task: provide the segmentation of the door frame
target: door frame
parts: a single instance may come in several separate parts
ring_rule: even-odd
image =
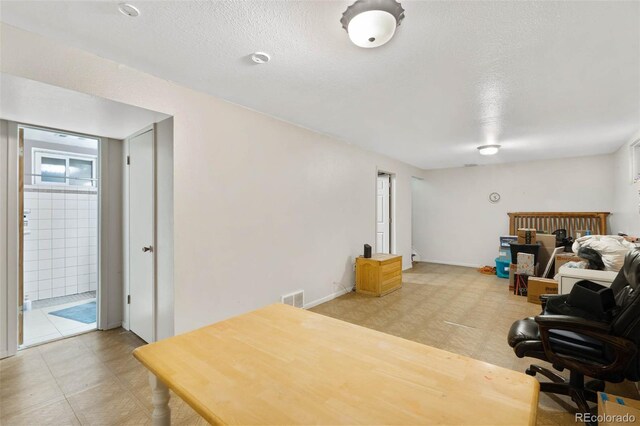
[[[376,170],[373,187],[374,189],[373,206],[374,218],[373,216],[374,226],[373,242],[375,239],[377,231],[376,205],[377,199],[377,179],[380,174],[385,174],[390,176],[390,198],[389,202],[390,226],[389,250],[390,254],[396,254],[396,177],[396,173],[377,167]]]
[[[6,133],[0,136],[6,138],[6,157],[1,160],[6,161],[7,169],[6,196],[6,213],[2,225],[6,233],[6,258],[1,263],[6,266],[3,272],[6,276],[4,283],[0,282],[1,303],[0,310],[6,322],[2,333],[6,346],[0,348],[0,358],[15,355],[18,349],[18,273],[19,269],[18,262],[19,238],[18,232],[19,222],[19,208],[18,201],[19,197],[18,184],[18,124],[7,120],[5,129]]]
[[[55,132],[90,138],[98,140],[98,154],[96,163],[98,186],[97,227],[98,225],[97,240],[98,273],[96,294],[97,298],[96,329],[107,329],[107,299],[106,288],[102,287],[103,262],[101,249],[102,229],[102,209],[103,199],[102,170],[101,164],[102,160],[104,138],[97,136],[68,130],[22,122],[7,121],[8,160],[7,205],[7,296],[5,305],[7,314],[7,352],[0,351],[0,358],[7,356],[15,355],[19,347],[18,343],[19,313],[18,308],[21,304],[19,300],[19,278],[20,270],[18,249],[20,249],[19,237],[20,233],[19,227],[21,215],[19,211],[20,207],[19,176],[18,164],[19,158],[19,145],[18,132],[20,128],[30,128]]]
[[[130,171],[128,161],[130,150],[130,140],[149,131],[153,131],[153,142],[152,146],[153,154],[153,177],[154,185],[152,193],[153,203],[153,232],[151,244],[153,248],[151,254],[153,258],[152,299],[152,342],[157,341],[157,315],[158,307],[157,268],[157,157],[157,129],[156,122],[136,132],[124,139],[125,170],[123,194],[124,194],[124,222],[123,226],[124,236],[123,240],[124,276],[124,286],[123,299],[122,303],[124,304],[122,327],[129,331],[130,329],[130,305],[127,298],[130,294],[130,197]]]

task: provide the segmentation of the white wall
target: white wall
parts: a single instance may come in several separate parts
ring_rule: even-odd
[[[173,182],[173,118],[169,118],[155,124],[156,186],[156,225],[157,229],[156,242],[156,255],[157,267],[156,272],[158,321],[156,335],[157,340],[172,336],[174,332],[174,267],[173,198],[174,187]]]
[[[629,142],[624,144],[614,155],[614,196],[615,200],[613,212],[611,219],[613,233],[623,232],[629,235],[640,236],[640,196],[638,192],[638,187],[632,184],[631,158],[630,145],[634,142],[640,139],[640,131]]]
[[[602,155],[567,159],[424,171],[421,175],[425,180],[415,180],[413,198],[414,225],[413,234],[413,245],[423,261],[471,266],[493,265],[498,249],[500,235],[508,235],[508,212],[525,211],[611,211],[614,205],[613,182],[614,159],[612,155]],[[498,192],[501,196],[499,203],[493,204],[487,199],[491,192]]]
[[[24,186],[24,198],[25,223],[24,232],[24,296],[33,301],[97,290],[98,269],[97,264],[98,259],[97,216],[98,192],[97,187],[60,185],[45,184]],[[27,173],[25,181],[30,180]]]
[[[2,72],[169,114],[174,117],[174,248],[175,332],[181,332],[278,301],[281,294],[300,288],[305,289],[307,302],[327,299],[353,283],[352,261],[366,243],[373,245],[375,233],[375,182],[378,168],[397,174],[396,223],[398,252],[404,256],[404,267],[410,267],[411,237],[411,176],[420,172],[405,164],[348,145],[330,138],[171,83],[27,32],[2,24],[1,45]]]

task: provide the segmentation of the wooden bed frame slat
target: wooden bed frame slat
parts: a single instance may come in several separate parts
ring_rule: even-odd
[[[606,235],[608,232],[607,223],[607,219],[610,214],[609,212],[516,212],[512,213],[508,213],[509,219],[509,234],[514,236],[518,228],[534,228],[551,232],[557,229],[566,229],[569,235],[575,237],[575,232],[584,229],[589,229],[593,235]]]

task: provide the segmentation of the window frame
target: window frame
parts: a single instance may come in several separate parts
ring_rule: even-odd
[[[70,160],[90,161],[92,166],[91,187],[97,187],[96,179],[97,175],[96,165],[97,161],[97,155],[92,155],[72,152],[46,149],[33,147],[32,150],[32,167],[33,179],[32,183],[36,185],[52,185],[76,187],[85,186],[83,185],[72,185],[69,183],[71,179],[77,179],[75,178],[70,178],[68,172]],[[43,181],[41,174],[41,165],[43,156],[48,158],[52,158],[65,160],[65,183]]]

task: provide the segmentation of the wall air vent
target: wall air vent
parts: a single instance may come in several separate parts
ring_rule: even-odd
[[[288,305],[300,308],[304,308],[304,293],[303,289],[298,291],[281,296],[281,302]]]

